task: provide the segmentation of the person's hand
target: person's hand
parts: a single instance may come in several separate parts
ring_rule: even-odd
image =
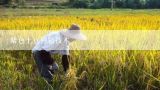
[[[50,70],[52,74],[59,70],[59,67],[57,63],[55,61],[52,65],[48,65],[48,69]]]
[[[60,70],[59,69],[59,67],[57,63],[55,61],[52,65],[52,68],[56,71]]]
[[[67,77],[69,76],[69,70],[68,70],[64,72],[64,76]]]

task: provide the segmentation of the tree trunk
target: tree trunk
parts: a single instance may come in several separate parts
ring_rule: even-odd
[[[114,0],[111,0],[111,10],[113,10],[114,6]]]

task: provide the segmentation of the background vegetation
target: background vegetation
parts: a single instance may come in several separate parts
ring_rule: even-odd
[[[6,7],[10,7],[17,8],[15,7],[28,8],[112,8],[110,9],[115,8],[129,8],[136,9],[153,8],[160,8],[160,0],[63,0],[60,2],[55,1],[57,0],[50,0],[49,2],[44,0],[37,0],[35,4],[35,1],[33,0],[0,0],[0,4],[6,6]],[[38,7],[37,5],[38,3]]]

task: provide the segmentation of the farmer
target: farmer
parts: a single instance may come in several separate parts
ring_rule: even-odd
[[[45,36],[39,41],[38,42],[32,50],[35,61],[38,67],[38,69],[41,75],[47,82],[47,83],[52,84],[52,82],[54,71],[58,70],[58,65],[55,61],[54,58],[51,57],[51,54],[58,54],[62,55],[62,63],[64,71],[65,71],[66,73],[69,68],[69,43],[75,40],[84,40],[86,39],[85,35],[83,35],[80,31],[80,27],[78,25],[74,24],[72,24],[69,29],[65,30],[62,30],[58,32],[52,32]]]

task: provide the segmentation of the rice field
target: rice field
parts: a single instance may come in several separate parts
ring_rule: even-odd
[[[88,16],[84,16],[86,15],[80,16],[32,16],[14,17],[0,18],[0,28],[3,30],[12,30],[10,29],[17,30],[57,30],[67,28],[73,23],[79,24],[83,30],[159,30],[160,28],[160,15],[149,15],[137,14],[135,15],[100,15],[92,16],[94,15]]]
[[[2,90],[160,90],[160,51],[146,51],[130,50],[126,51],[122,50],[116,50],[112,51],[106,50],[96,50],[78,51],[74,50],[70,51],[71,59],[70,64],[71,64],[69,72],[66,78],[64,74],[61,64],[61,59],[60,55],[52,55],[60,65],[60,70],[54,75],[53,82],[53,89],[50,88],[40,76],[38,72],[37,68],[33,59],[31,51],[10,51],[0,50],[0,89]],[[39,13],[42,15],[35,15],[35,13],[31,11],[32,15],[19,12],[14,16],[15,12],[9,11],[7,15],[5,14],[0,17],[0,29],[3,30],[57,30],[69,27],[73,23],[79,24],[83,30],[160,30],[160,13],[157,11],[131,11],[117,11],[113,11],[110,13],[112,11],[107,10],[109,12],[103,13],[106,11],[97,10],[98,14],[95,14],[92,10],[85,14],[81,13],[80,15],[74,13],[79,11],[71,11],[62,15],[58,13],[62,13],[64,11],[53,12],[48,15],[43,13]],[[86,10],[80,10],[79,13]],[[104,12],[100,14],[99,12]]]

